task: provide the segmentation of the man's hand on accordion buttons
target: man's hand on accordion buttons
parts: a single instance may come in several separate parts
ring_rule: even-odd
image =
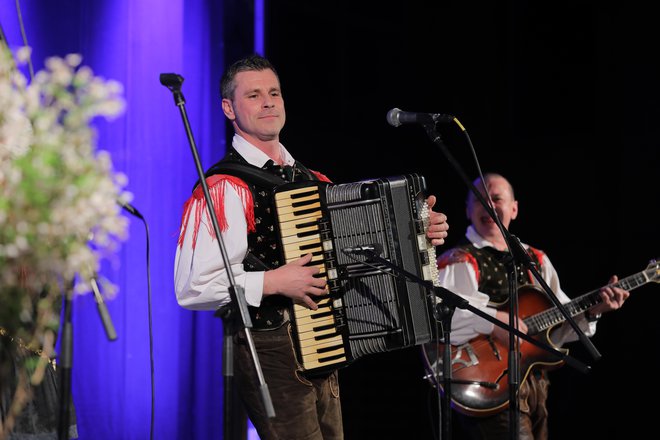
[[[429,213],[429,225],[427,231],[427,236],[431,241],[434,247],[444,244],[448,233],[449,226],[447,222],[447,217],[445,214],[433,211],[432,209],[436,202],[436,197],[432,195],[426,199],[430,212]]]
[[[312,297],[327,294],[325,278],[318,278],[314,276],[319,273],[319,267],[305,267],[312,259],[311,253],[276,269],[264,272],[263,295],[265,296],[275,294],[280,294],[289,297],[295,301],[303,303],[313,310],[319,309]]]

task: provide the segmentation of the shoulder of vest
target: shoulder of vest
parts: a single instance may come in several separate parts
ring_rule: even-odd
[[[272,188],[286,183],[283,179],[255,166],[238,162],[220,161],[208,169],[205,174],[205,178],[219,174],[228,174],[239,178],[248,183],[263,187]],[[195,189],[199,184],[199,179],[194,186]]]
[[[537,260],[539,265],[543,264],[543,262],[545,254],[542,250],[535,248],[531,246],[528,246],[528,250]]]
[[[309,170],[314,177],[318,180],[323,182],[332,183],[332,180],[322,173],[315,170]]]
[[[463,247],[456,247],[442,253],[437,260],[437,264],[438,268],[443,268],[450,265],[460,263],[470,262],[474,260],[474,258],[469,251],[469,250]]]

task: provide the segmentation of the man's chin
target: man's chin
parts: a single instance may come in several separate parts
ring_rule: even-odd
[[[486,237],[487,237],[495,233],[499,233],[499,229],[496,224],[496,223],[492,221],[488,223],[481,223],[477,229],[477,231],[481,236]]]

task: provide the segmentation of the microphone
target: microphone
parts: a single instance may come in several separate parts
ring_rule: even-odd
[[[173,73],[160,73],[160,83],[165,86],[173,92],[181,88],[184,79],[181,75]]]
[[[133,206],[131,204],[120,199],[117,199],[116,201],[118,205],[119,205],[128,212],[133,215],[141,219],[145,219],[144,218],[140,212]]]
[[[342,249],[342,252],[346,254],[364,255],[368,255],[373,254],[380,255],[383,251],[382,245],[378,243],[373,243],[375,244],[370,244],[357,246],[353,247],[347,247]]]
[[[181,87],[184,79],[181,75],[173,73],[160,73],[160,83],[168,88],[172,92],[176,107],[185,104],[185,99],[181,91]]]
[[[395,127],[405,124],[425,124],[432,123],[434,124],[438,122],[447,123],[453,122],[454,118],[453,116],[444,114],[422,113],[410,112],[403,111],[397,108],[392,108],[387,114],[387,122],[391,125]]]
[[[102,323],[108,339],[111,341],[113,341],[117,339],[116,331],[106,306],[102,296],[99,290],[98,284],[95,276],[90,282],[94,295],[95,299]]]

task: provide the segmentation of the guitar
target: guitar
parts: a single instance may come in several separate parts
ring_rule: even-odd
[[[489,335],[481,335],[460,346],[451,345],[452,369],[452,384],[451,393],[452,407],[457,411],[470,416],[487,416],[495,414],[507,408],[509,404],[508,377],[508,347],[495,340]],[[564,322],[565,318],[561,311],[550,302],[539,287],[527,285],[519,288],[519,314],[529,329],[527,334],[565,354],[569,350],[556,347],[550,339],[550,333],[554,327]],[[522,384],[533,368],[555,369],[563,365],[564,360],[557,360],[555,355],[531,343],[523,343],[520,349],[520,375]],[[427,372],[426,378],[431,380],[433,385],[442,388],[442,379],[436,377],[442,373],[442,356],[444,344],[427,344],[422,345],[422,352]],[[645,270],[620,280],[609,286],[618,287],[630,291],[649,282],[660,282],[660,264],[653,259]],[[585,312],[602,301],[599,288],[564,304],[567,313],[572,317]]]

